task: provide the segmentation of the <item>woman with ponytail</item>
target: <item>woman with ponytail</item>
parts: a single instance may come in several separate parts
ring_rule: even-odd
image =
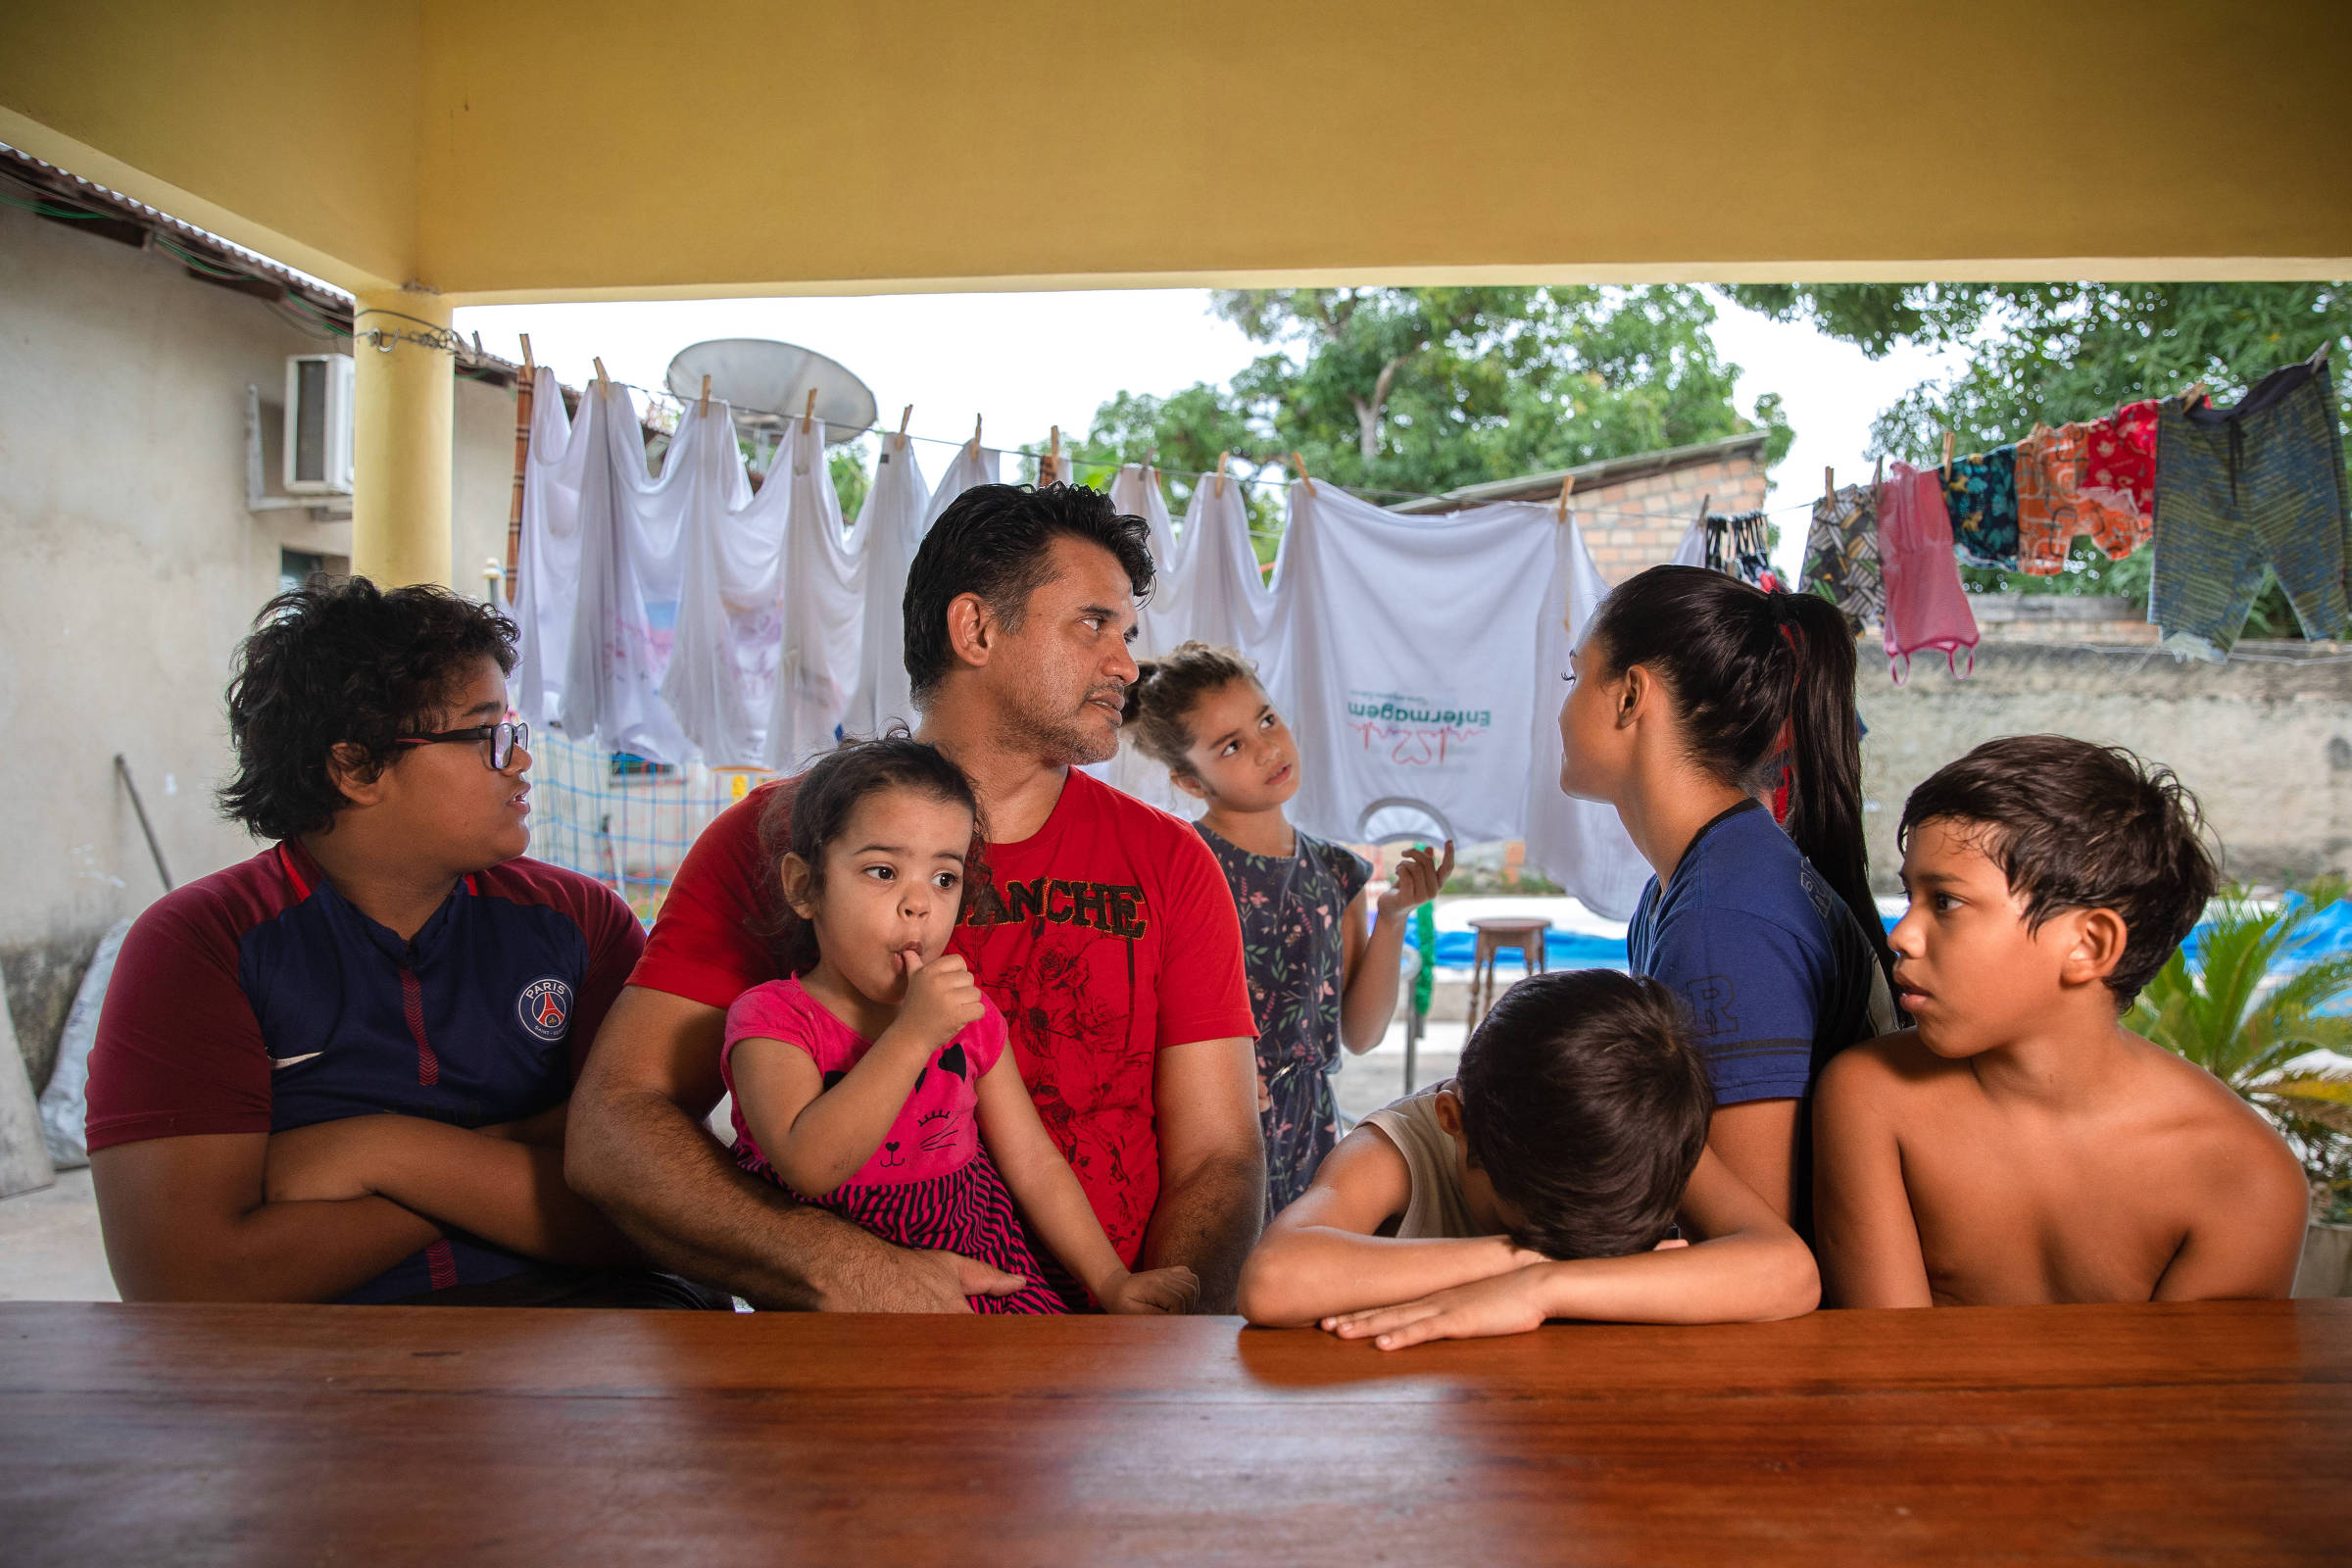
[[[1612,806],[1653,872],[1628,933],[1633,971],[1660,980],[1684,1003],[1716,1094],[1709,1147],[1803,1234],[1810,1235],[1808,1100],[1823,1065],[1838,1050],[1895,1027],[1886,935],[1869,894],[1861,820],[1855,642],[1841,611],[1814,596],[1763,591],[1707,568],[1663,565],[1634,576],[1605,599],[1577,654],[1562,715],[1564,791]]]

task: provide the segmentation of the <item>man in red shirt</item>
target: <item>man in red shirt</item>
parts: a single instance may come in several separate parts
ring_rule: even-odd
[[[1007,1020],[1021,1075],[1123,1260],[1133,1267],[1190,1266],[1202,1281],[1200,1310],[1229,1311],[1239,1267],[1258,1232],[1263,1182],[1251,1019],[1236,910],[1214,858],[1186,825],[1075,770],[1115,755],[1124,691],[1138,673],[1126,647],[1152,575],[1146,525],[1086,488],[987,486],[965,492],[938,519],[908,571],[905,659],[923,719],[919,732],[966,770],[979,796],[987,844],[982,877],[955,944]],[[964,1311],[967,1296],[1018,1290],[1020,1281],[954,1254],[900,1250],[741,1172],[702,1124],[722,1091],[718,1064],[725,1009],[740,992],[779,974],[765,936],[779,872],[761,849],[763,814],[789,811],[790,779],[759,790],[711,823],[683,862],[639,964],[600,1032],[572,1102],[565,1174],[656,1259],[761,1305],[852,1310]]]

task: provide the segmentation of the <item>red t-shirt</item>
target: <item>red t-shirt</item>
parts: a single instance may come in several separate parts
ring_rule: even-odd
[[[970,961],[981,989],[1006,1018],[1016,1060],[1049,1133],[1072,1165],[1115,1250],[1132,1267],[1157,1200],[1160,1176],[1152,1090],[1157,1050],[1209,1039],[1254,1038],[1237,912],[1223,876],[1207,847],[1182,822],[1073,768],[1046,824],[1030,839],[986,847],[987,883],[977,887],[952,948]],[[780,977],[760,924],[771,906],[773,871],[760,851],[760,817],[781,783],[758,789],[710,824],[683,861],[631,982],[724,1009],[747,988]]]

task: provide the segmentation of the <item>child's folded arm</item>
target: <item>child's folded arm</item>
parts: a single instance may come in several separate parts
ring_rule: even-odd
[[[1435,1339],[1480,1337],[1528,1332],[1554,1318],[1673,1324],[1774,1320],[1802,1315],[1819,1303],[1819,1278],[1811,1254],[1793,1231],[1711,1152],[1703,1152],[1682,1207],[1684,1221],[1706,1238],[1696,1244],[1615,1257],[1538,1261],[1490,1278],[1393,1306],[1350,1312],[1333,1327],[1342,1338],[1373,1338],[1389,1350]]]
[[[524,1255],[553,1263],[596,1266],[642,1261],[640,1252],[592,1204],[572,1192],[563,1178],[563,1148],[529,1144],[423,1118],[381,1113],[321,1123],[270,1137],[267,1180],[272,1201],[372,1195],[390,1200],[439,1225],[459,1229]]]
[[[1855,1047],[1833,1058],[1821,1077],[1813,1111],[1815,1159],[1814,1204],[1815,1238],[1827,1299],[1840,1307],[1918,1307],[1934,1305],[1931,1285],[1903,1173],[1900,1147],[1886,1100],[1904,1091],[1900,1074],[1891,1069],[1886,1053],[1908,1038],[1899,1036]]]
[[[93,1178],[105,1211],[104,1244],[114,1275],[126,1300],[324,1301],[342,1296],[441,1236],[436,1222],[350,1184],[333,1199],[290,1200],[271,1197],[265,1182],[271,1135],[256,1132],[161,1138],[93,1151]]]
[[[1410,1298],[1519,1268],[1537,1255],[1517,1248],[1505,1237],[1406,1240],[1373,1235],[1385,1221],[1404,1211],[1410,1200],[1410,1174],[1402,1155],[1377,1127],[1364,1126],[1351,1133],[1323,1162],[1307,1192],[1273,1219],[1243,1268],[1237,1305],[1251,1322],[1270,1327],[1305,1326],[1335,1314]]]

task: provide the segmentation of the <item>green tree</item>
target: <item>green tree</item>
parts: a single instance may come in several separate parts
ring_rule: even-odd
[[[2219,402],[2230,402],[2272,370],[2306,358],[2323,345],[2352,349],[2352,286],[2341,283],[2076,283],[2032,284],[1897,284],[1735,285],[1726,291],[1738,302],[1779,320],[1803,319],[1878,358],[1904,344],[1966,355],[1954,375],[1915,386],[1877,416],[1872,427],[1873,452],[1921,464],[1939,460],[1946,429],[1962,452],[1989,450],[2028,435],[2034,425],[2097,418],[2124,402],[2178,392],[2202,379]],[[2144,600],[2149,579],[2146,551],[2115,564],[2079,541],[2069,570],[2054,578],[1971,570],[1971,588],[2120,594]],[[2257,607],[2251,634],[2293,634],[2294,618],[2274,585]],[[2339,416],[2352,425],[2352,387],[2338,378]]]
[[[868,467],[868,445],[864,437],[827,449],[829,473],[837,493],[845,526],[856,522],[870,487]]]
[[[1708,336],[1715,309],[1703,293],[1686,286],[1636,288],[1379,288],[1219,292],[1211,308],[1269,350],[1223,388],[1200,384],[1164,398],[1123,392],[1099,410],[1084,448],[1095,461],[1137,460],[1156,451],[1162,467],[1208,471],[1229,451],[1252,472],[1301,457],[1310,474],[1377,499],[1435,494],[1460,486],[1766,428],[1768,461],[1777,461],[1792,438],[1777,398],[1762,398],[1747,417],[1733,403],[1737,368],[1719,358]]]

